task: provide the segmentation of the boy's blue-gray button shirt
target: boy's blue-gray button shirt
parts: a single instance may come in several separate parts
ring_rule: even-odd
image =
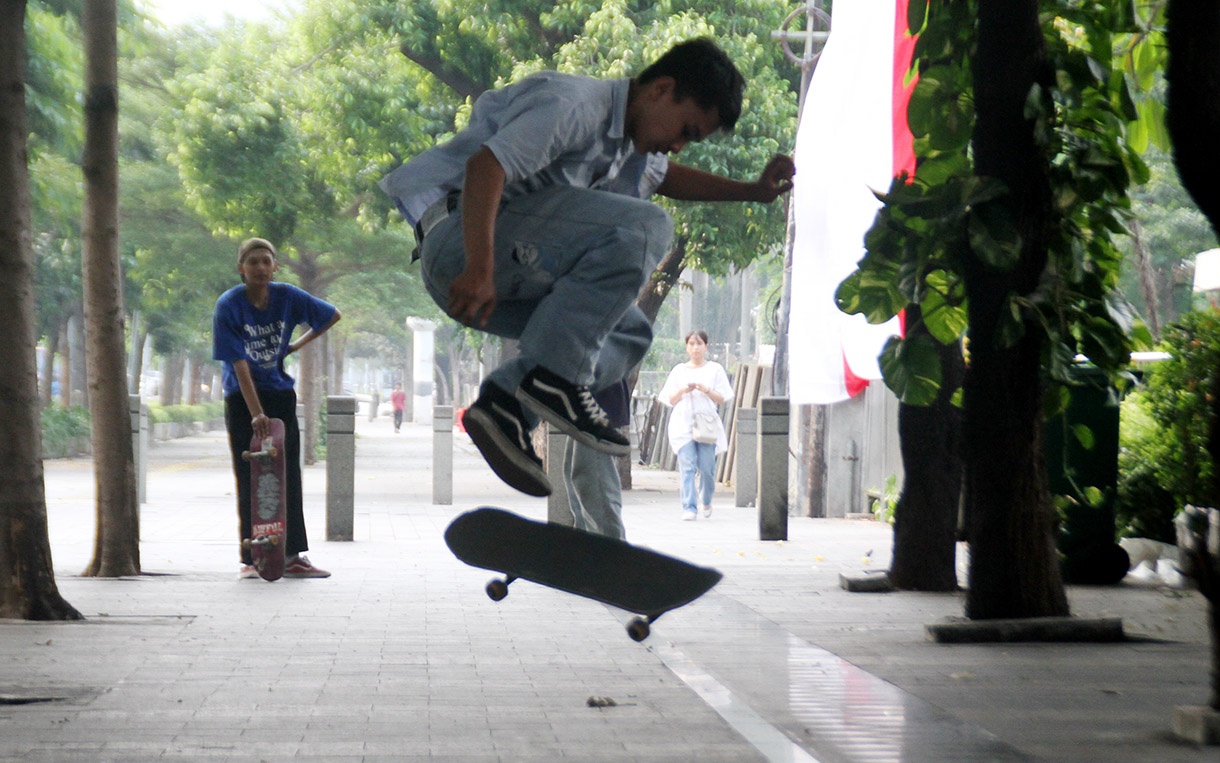
[[[506,171],[505,200],[552,185],[566,185],[648,198],[664,180],[669,160],[664,154],[639,154],[624,130],[630,79],[608,80],[543,71],[498,90],[485,92],[474,104],[468,126],[448,142],[420,154],[383,178],[378,185],[394,200],[408,222],[414,225],[429,205],[463,186],[466,160],[486,144]]]

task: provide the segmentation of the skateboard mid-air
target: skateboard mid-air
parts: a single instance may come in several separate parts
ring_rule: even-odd
[[[250,450],[242,452],[242,458],[250,463],[251,475],[251,498],[250,505],[252,530],[250,538],[243,541],[243,545],[250,549],[253,567],[264,580],[273,581],[283,577],[285,565],[286,504],[285,471],[284,422],[274,417],[270,422],[270,436],[262,439],[256,433],[251,439]]]
[[[485,507],[459,515],[446,529],[445,541],[457,558],[469,565],[502,573],[507,577],[493,580],[487,584],[487,593],[496,602],[507,596],[507,586],[519,578],[605,603],[640,615],[626,627],[633,640],[642,641],[650,634],[650,624],[666,612],[692,602],[715,585],[723,577],[719,571],[695,565],[612,538],[560,525],[530,520],[504,510]]]

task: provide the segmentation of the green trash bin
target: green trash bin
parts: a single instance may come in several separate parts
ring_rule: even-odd
[[[1129,565],[1129,556],[1116,542],[1115,504],[1118,478],[1119,418],[1118,396],[1103,371],[1088,365],[1076,365],[1071,374],[1079,384],[1070,388],[1071,397],[1067,409],[1046,422],[1044,446],[1049,486],[1052,494],[1069,496],[1075,501],[1065,510],[1059,540],[1064,580],[1070,583],[1109,585],[1117,583],[1126,575]],[[1100,490],[1101,498],[1094,506],[1083,493],[1089,488]],[[1076,434],[1080,426],[1088,428],[1083,440]]]

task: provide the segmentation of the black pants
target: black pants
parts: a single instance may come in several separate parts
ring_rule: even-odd
[[[285,434],[286,519],[287,529],[285,551],[288,558],[308,550],[308,544],[303,514],[302,481],[300,466],[300,433],[296,412],[297,397],[294,390],[259,390],[258,395],[265,414],[270,418],[279,418],[284,422]],[[253,435],[250,412],[242,395],[238,393],[225,398],[225,418],[236,481],[240,540],[250,539],[252,531],[251,514],[250,465],[241,459],[241,453],[249,449]],[[243,564],[251,563],[250,551],[243,548],[240,553]]]

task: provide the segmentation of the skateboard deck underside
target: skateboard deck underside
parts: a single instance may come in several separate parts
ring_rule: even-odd
[[[519,578],[605,603],[638,614],[655,617],[693,601],[717,583],[722,577],[720,572],[610,538],[559,525],[533,521],[499,509],[483,508],[458,516],[444,533],[447,544],[459,559],[470,565],[503,573],[511,578]]]
[[[250,546],[252,563],[262,578],[270,581],[282,578],[285,565],[286,507],[284,429],[283,420],[271,419],[271,436],[264,441],[256,436],[252,438],[250,447],[251,489],[251,531]],[[275,455],[257,455],[266,452],[268,447],[274,449]]]

